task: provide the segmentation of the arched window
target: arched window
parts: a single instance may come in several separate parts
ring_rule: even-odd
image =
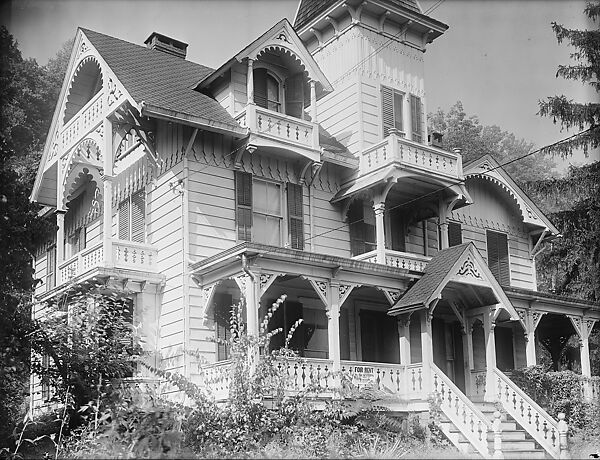
[[[279,81],[264,68],[258,68],[253,71],[254,87],[254,101],[258,106],[272,110],[277,112],[281,112],[281,106],[280,85]]]

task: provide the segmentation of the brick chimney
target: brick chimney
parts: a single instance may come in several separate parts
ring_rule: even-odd
[[[185,59],[186,57],[188,44],[177,40],[156,32],[153,32],[145,41],[147,48],[156,50]]]
[[[443,135],[442,133],[436,132],[435,131],[431,133],[431,145],[435,147],[441,148],[442,147]]]

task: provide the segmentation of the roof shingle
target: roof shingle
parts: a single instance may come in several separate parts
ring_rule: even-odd
[[[239,126],[227,111],[214,99],[193,89],[198,80],[213,72],[213,69],[164,53],[93,31],[81,28],[83,32],[103,58],[119,80],[137,103],[143,102],[165,109],[201,118],[240,130]]]
[[[403,296],[388,312],[391,315],[398,314],[401,309],[420,305],[424,306],[432,294],[444,279],[452,267],[472,242],[459,245],[437,252],[427,265],[423,275]]]

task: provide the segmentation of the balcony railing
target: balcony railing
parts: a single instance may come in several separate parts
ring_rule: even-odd
[[[60,133],[59,138],[59,151],[63,153],[67,151],[81,139],[81,137],[95,127],[101,119],[104,113],[104,105],[105,99],[104,94],[101,90],[70,120],[65,124]],[[54,155],[57,153],[53,151]]]
[[[113,259],[113,268],[118,269],[131,269],[146,272],[157,272],[156,264],[157,256],[157,251],[150,245],[137,243],[129,241],[112,239],[111,244]],[[102,267],[106,267],[106,260],[104,256],[104,248],[102,243],[99,243],[78,253],[62,263],[58,267],[58,285],[63,284],[96,268]]]
[[[385,252],[385,265],[397,268],[408,269],[406,270],[423,272],[431,258],[427,256],[403,252],[386,249]],[[373,250],[363,254],[353,257],[353,259],[374,263],[377,263],[377,251]]]
[[[293,117],[258,106],[254,104],[249,104],[244,110],[236,116],[236,120],[243,127],[247,127],[253,133],[262,135],[276,140],[285,142],[293,145],[315,150],[319,149],[318,124]]]
[[[458,154],[446,151],[402,138],[395,133],[391,133],[387,138],[363,151],[360,160],[360,171],[363,175],[381,168],[395,164],[421,173],[424,172],[449,178],[456,179],[462,176],[462,157]]]

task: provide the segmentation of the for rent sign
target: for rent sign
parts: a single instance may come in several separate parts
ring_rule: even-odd
[[[353,366],[352,371],[352,383],[356,385],[363,385],[373,383],[375,380],[375,370],[373,367],[363,366]]]

